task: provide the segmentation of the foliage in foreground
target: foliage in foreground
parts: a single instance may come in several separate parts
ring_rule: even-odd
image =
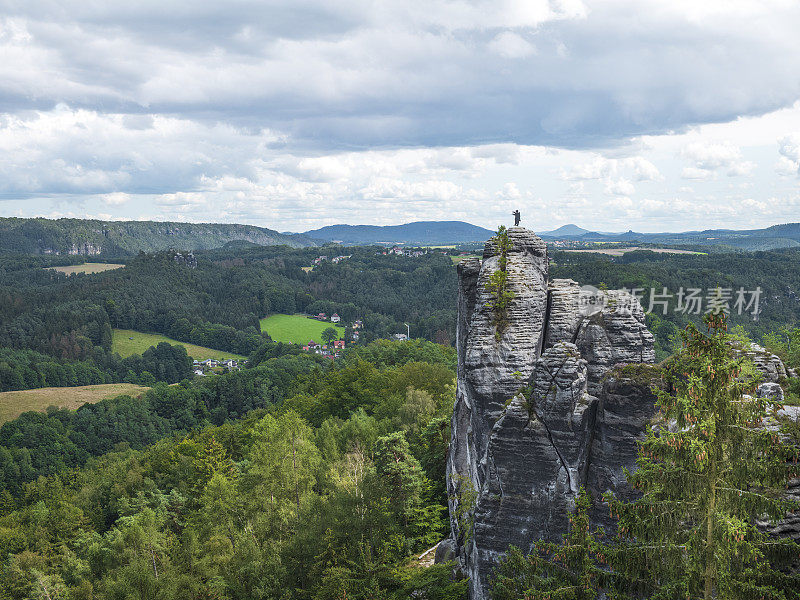
[[[602,568],[606,551],[590,528],[588,513],[591,504],[588,492],[582,487],[576,503],[576,512],[569,516],[569,531],[561,543],[538,541],[527,557],[516,547],[511,547],[508,554],[499,564],[494,575],[492,592],[494,600],[544,599],[553,600],[592,600],[598,597],[599,591],[611,582],[611,576],[607,569]]]
[[[648,598],[682,598],[800,598],[800,580],[776,568],[781,559],[797,557],[800,546],[768,535],[756,526],[757,518],[781,519],[795,506],[785,498],[784,489],[788,478],[796,474],[797,450],[780,442],[777,428],[764,426],[772,408],[767,400],[753,395],[758,380],[745,370],[745,359],[736,353],[727,330],[725,314],[709,314],[705,318],[707,333],[690,324],[682,335],[684,347],[668,365],[664,376],[668,389],[658,390],[659,428],[649,430],[641,447],[636,470],[628,480],[643,495],[631,503],[612,502],[612,511],[619,515],[619,531],[625,540],[615,551],[617,572],[638,582]]]

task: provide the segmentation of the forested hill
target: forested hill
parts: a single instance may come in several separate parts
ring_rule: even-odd
[[[722,251],[742,250],[747,251],[763,251],[786,248],[800,248],[800,222],[775,225],[763,229],[741,230],[720,229],[667,233],[646,233],[630,231],[623,233],[603,233],[587,230],[575,225],[565,225],[554,231],[539,233],[544,240],[572,240],[590,242],[611,242],[696,245],[716,248]]]
[[[424,221],[392,226],[354,225],[333,225],[306,232],[306,236],[326,241],[333,241],[355,245],[383,243],[396,243],[430,245],[440,245],[484,241],[494,234],[490,230],[460,221]]]
[[[150,252],[175,248],[182,250],[198,250],[218,248],[230,242],[240,241],[263,245],[287,245],[293,247],[313,246],[317,243],[304,235],[285,235],[269,229],[249,225],[233,224],[200,224],[175,222],[86,220],[82,219],[0,218],[0,251],[7,251],[40,254],[124,256],[133,255],[141,251]]]

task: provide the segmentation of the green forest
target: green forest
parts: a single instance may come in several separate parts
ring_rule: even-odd
[[[427,598],[462,598],[466,582],[451,579],[449,565],[420,569],[408,559],[439,542],[447,527],[444,469],[454,385],[454,350],[427,342],[379,342],[351,352],[335,368],[306,356],[268,358],[256,368],[178,386],[158,385],[139,402],[124,396],[69,412],[28,413],[0,428],[0,506],[1,598],[407,598],[413,590],[424,590]]]
[[[45,267],[70,262],[62,257],[0,255],[0,391],[127,381],[152,387],[141,399],[122,396],[79,407],[26,413],[0,426],[0,599],[225,599],[350,600],[391,598],[464,599],[469,582],[448,563],[422,567],[418,557],[449,533],[445,472],[456,377],[455,324],[456,273],[449,255],[437,252],[414,257],[385,255],[371,246],[348,249],[349,259],[304,270],[319,254],[342,255],[342,248],[238,247],[198,252],[196,268],[167,251],[129,257],[124,268],[90,275],[57,273]],[[537,546],[533,552],[511,549],[493,579],[496,598],[594,598],[612,588],[622,598],[699,598],[709,572],[720,577],[721,567],[706,557],[686,565],[679,550],[658,568],[639,541],[681,549],[694,542],[676,521],[666,525],[619,504],[615,509],[632,535],[613,545],[598,532],[586,531],[581,499],[568,537],[561,544]],[[616,259],[552,252],[550,274],[606,288],[761,287],[764,291],[760,318],[730,316],[737,340],[762,342],[794,369],[800,368],[800,329],[797,325],[800,253],[792,251],[698,256],[657,255],[643,250]],[[666,418],[688,421],[722,415],[716,429],[733,431],[759,419],[758,414],[720,413],[718,406],[698,404],[700,384],[708,401],[743,390],[703,378],[710,372],[734,372],[724,338],[701,335],[701,317],[672,310],[646,317],[656,339],[661,372],[673,393],[660,398]],[[779,503],[716,504],[714,518],[733,525],[719,531],[719,557],[742,553],[741,567],[753,585],[744,591],[740,578],[725,579],[731,598],[798,598],[787,570],[758,570],[756,563],[783,565],[790,548],[769,548],[747,519],[787,509]],[[363,337],[335,361],[272,340],[259,330],[259,320],[269,314],[337,312],[346,324],[363,319]],[[192,377],[192,363],[184,348],[164,343],[123,359],[111,350],[111,331],[116,328],[147,332],[249,356],[245,369],[206,377]],[[732,489],[754,473],[765,491],[779,484],[780,468],[795,460],[788,453],[769,465],[760,460],[766,439],[730,435],[719,449],[702,436],[680,441],[698,455],[749,447],[751,463],[729,476]],[[686,497],[664,492],[662,462],[674,464],[676,490],[698,492],[677,477],[692,459],[649,437],[635,481],[653,503],[686,503]],[[401,342],[382,339],[404,330],[408,322],[414,341]],[[800,403],[800,385],[786,384],[787,403]],[[698,385],[685,388],[686,373],[696,373]],[[683,524],[709,517],[687,512]],[[634,584],[645,578],[665,585]]]
[[[124,365],[110,354],[112,328],[161,334],[175,340],[247,356],[269,340],[260,330],[260,320],[272,314],[338,313],[346,325],[360,318],[364,324],[360,344],[405,331],[408,322],[413,337],[450,345],[454,342],[456,275],[449,257],[437,251],[417,257],[384,255],[374,247],[348,248],[349,259],[336,264],[324,261],[309,272],[303,269],[319,255],[345,253],[344,248],[232,247],[198,253],[196,269],[175,260],[175,252],[143,253],[127,261],[126,268],[89,275],[66,275],[43,268],[70,261],[65,257],[29,257],[21,255],[0,255],[0,349],[32,351],[54,358],[53,364],[73,363],[81,375],[48,377],[34,365],[49,361],[29,354],[0,360],[0,391],[56,384],[71,379],[87,383],[151,381],[143,372],[153,373],[142,363]],[[698,255],[668,255],[642,250],[616,258],[551,251],[551,278],[571,278],[583,284],[645,290],[642,301],[647,309],[649,290],[696,288],[706,291],[718,287],[761,291],[758,316],[733,314],[730,320],[761,344],[767,334],[797,328],[800,305],[800,252],[793,250],[765,252]],[[659,360],[673,353],[678,333],[690,321],[698,323],[701,315],[677,312],[674,299],[664,315],[659,306],[646,319],[655,336]]]

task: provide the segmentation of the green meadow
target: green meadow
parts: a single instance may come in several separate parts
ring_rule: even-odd
[[[229,359],[241,359],[246,357],[232,353],[217,350],[175,340],[163,335],[139,332],[132,330],[114,329],[112,333],[112,350],[125,357],[135,354],[141,354],[151,346],[155,346],[162,341],[171,344],[184,346],[191,357],[198,360],[204,360],[210,358]]]
[[[339,340],[344,337],[344,327],[337,326],[329,322],[315,320],[302,315],[275,314],[260,320],[261,330],[269,334],[273,341],[306,345],[311,339],[322,344],[322,332],[329,327],[335,327],[339,335]]]

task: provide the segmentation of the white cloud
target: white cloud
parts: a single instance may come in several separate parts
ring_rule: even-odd
[[[119,206],[125,204],[130,201],[131,197],[130,195],[122,192],[112,192],[114,193],[102,194],[101,196],[104,203],[109,206]]]
[[[684,178],[697,179],[703,179],[711,177],[719,170],[724,170],[730,177],[750,174],[755,167],[755,163],[743,160],[742,153],[740,148],[728,142],[692,142],[681,151],[681,155],[694,165],[684,169]]]
[[[518,34],[510,31],[506,31],[499,34],[492,39],[488,46],[491,51],[505,58],[514,59],[524,58],[532,55],[536,53],[536,47]]]
[[[580,180],[606,180],[619,174],[624,173],[629,174],[635,181],[661,181],[663,177],[657,167],[650,161],[641,156],[634,156],[621,159],[603,157],[598,155],[589,162],[582,163],[575,166],[568,172],[562,172],[562,178],[573,181]]]
[[[740,149],[730,144],[715,144],[693,143],[684,149],[683,155],[694,162],[696,167],[705,170],[714,170],[720,167],[727,166],[740,158],[741,154]]]
[[[782,175],[792,175],[800,173],[800,163],[793,161],[789,159],[784,156],[780,156],[775,166],[776,172]]]
[[[516,184],[512,182],[509,182],[504,185],[502,189],[497,195],[501,198],[509,200],[518,200],[522,198],[522,194]]]
[[[779,172],[789,174],[792,172],[800,174],[800,133],[795,133],[783,137],[779,141],[779,151],[780,155],[778,166]]]
[[[573,181],[588,180],[598,180],[608,178],[617,172],[617,165],[616,161],[607,159],[597,155],[592,161],[580,164],[575,166],[567,173],[563,173],[562,177],[567,180]]]
[[[635,188],[629,180],[622,178],[615,180],[608,180],[605,184],[604,190],[607,195],[629,196],[635,193]]]
[[[710,178],[713,174],[712,171],[704,169],[692,167],[685,167],[681,172],[681,178],[686,179],[702,180]]]
[[[642,157],[633,157],[622,162],[624,162],[632,168],[636,181],[660,181],[664,179],[663,176],[655,165]]]
[[[0,191],[10,194],[53,193],[142,193],[194,189],[202,176],[252,172],[252,161],[264,146],[278,139],[267,131],[250,132],[221,124],[210,124],[158,115],[151,116],[151,127],[129,129],[128,115],[106,114],[59,105],[53,111],[40,111],[22,116],[6,115],[0,121]],[[119,203],[120,196],[107,196],[106,204]]]
[[[730,177],[749,175],[752,173],[756,166],[755,162],[749,161],[739,161],[731,164],[726,171],[726,175]]]

